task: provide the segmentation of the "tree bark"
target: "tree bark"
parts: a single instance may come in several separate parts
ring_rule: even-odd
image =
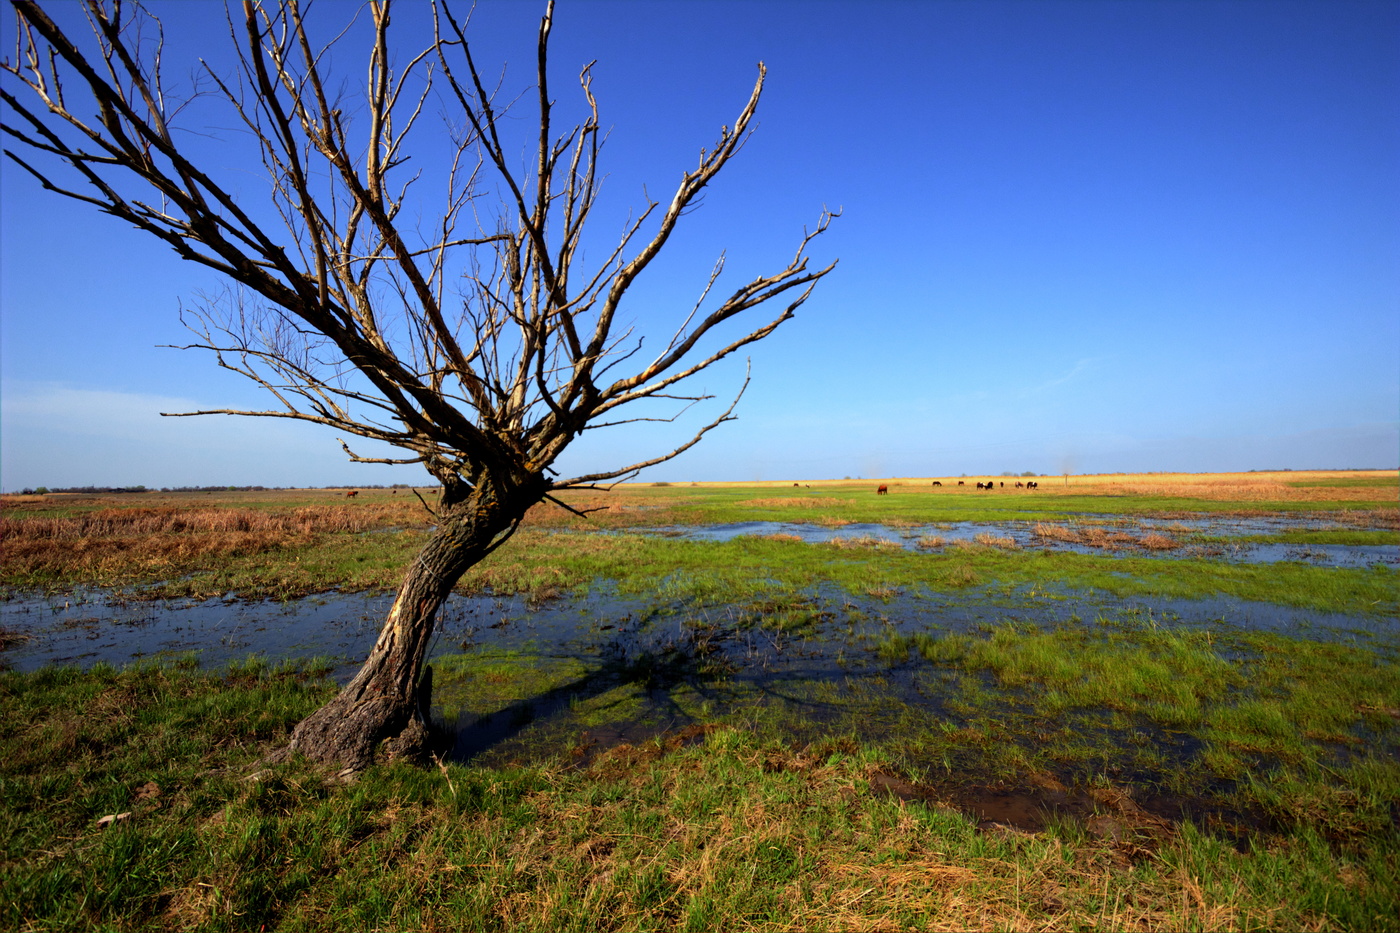
[[[542,497],[547,486],[537,480],[525,487],[516,487],[500,497],[490,489],[491,483],[479,483],[458,502],[451,502],[457,489],[445,488],[436,532],[410,565],[375,644],[357,675],[336,697],[296,726],[287,745],[266,759],[272,764],[298,753],[319,763],[339,765],[348,773],[369,767],[381,742],[390,756],[420,757],[426,748],[431,669],[420,678],[424,657],[434,631],[438,611],[463,573],[501,543],[502,535],[509,536],[526,511]]]

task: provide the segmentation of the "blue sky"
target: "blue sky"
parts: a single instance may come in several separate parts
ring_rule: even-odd
[[[751,351],[753,380],[733,422],[643,480],[768,480],[1041,472],[1183,471],[1396,466],[1400,459],[1400,3],[693,2],[560,2],[552,42],[552,91],[563,107],[577,102],[573,76],[590,59],[605,126],[607,186],[593,224],[604,243],[648,191],[663,198],[743,105],[761,59],[770,73],[754,136],[711,188],[627,307],[638,327],[658,336],[688,310],[720,250],[728,250],[727,285],[782,266],[824,205],[845,213],[812,248],[814,262],[841,261],[795,318]],[[7,163],[0,174],[0,477],[5,491],[36,485],[315,485],[423,482],[421,470],[348,464],[329,431],[271,419],[160,419],[158,411],[266,406],[257,389],[195,352],[159,348],[187,341],[177,311],[218,279],[115,220],[49,194]],[[534,32],[543,4],[484,0],[471,21],[475,54],[517,91],[531,85]],[[678,425],[586,434],[563,464],[573,472],[619,465],[660,451],[705,417],[700,409]],[[181,51],[221,62],[225,45],[217,4],[152,4],[170,34],[169,64]],[[742,359],[702,378],[703,388],[727,397],[743,382]],[[423,26],[422,6],[405,4],[395,22],[407,34]],[[338,54],[353,82],[362,72],[347,50]]]

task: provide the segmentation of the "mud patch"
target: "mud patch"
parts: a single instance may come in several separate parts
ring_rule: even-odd
[[[1183,822],[1208,827],[1230,839],[1240,851],[1247,851],[1249,837],[1265,830],[1266,822],[1260,815],[1227,809],[1204,799],[1155,795],[1143,789],[1124,786],[1073,787],[1048,774],[1032,775],[1015,785],[921,784],[895,774],[877,773],[870,778],[872,793],[920,804],[940,812],[961,814],[983,832],[1037,834],[1054,826],[1077,825],[1086,836],[1112,844],[1128,855],[1149,854]]]
[[[23,644],[31,640],[32,636],[25,632],[14,630],[0,626],[0,653]]]
[[[696,723],[677,730],[641,728],[628,724],[586,730],[575,747],[569,751],[569,767],[576,769],[596,768],[605,771],[618,768],[627,768],[644,761],[652,760],[680,749],[700,745],[717,726]]]

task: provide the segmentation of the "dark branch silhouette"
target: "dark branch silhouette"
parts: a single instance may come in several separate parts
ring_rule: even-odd
[[[391,753],[412,755],[424,739],[421,671],[439,607],[463,572],[507,540],[530,507],[561,489],[625,477],[679,455],[732,416],[737,399],[684,442],[653,457],[554,480],[553,464],[583,430],[652,419],[618,409],[647,399],[685,406],[711,396],[686,392],[687,380],[787,322],[835,264],[810,270],[806,251],[833,219],[825,210],[785,266],[712,301],[723,257],[652,359],[629,329],[616,333],[622,297],[663,248],[685,214],[747,139],[766,76],[762,63],[748,102],[680,180],[668,204],[648,199],[600,264],[584,266],[582,236],[599,192],[602,133],[588,66],[577,78],[587,118],[560,133],[554,126],[546,60],[554,6],[548,4],[538,34],[535,83],[538,132],[527,170],[503,135],[506,112],[472,54],[465,24],[442,3],[433,6],[433,39],[410,57],[392,48],[388,0],[373,0],[330,42],[316,45],[300,4],[244,2],[225,19],[236,54],[235,73],[222,75],[200,62],[193,91],[183,97],[162,81],[163,39],[158,22],[137,5],[86,0],[87,34],[65,31],[34,0],[12,0],[17,34],[14,57],[3,62],[6,155],[48,189],[128,222],[227,281],[182,315],[197,348],[266,389],[277,402],[271,410],[214,409],[181,415],[246,415],[307,420],[402,449],[403,457],[363,457],[341,442],[353,462],[422,464],[442,485],[435,533],[410,565],[376,644],[360,672],[333,701],[296,727],[288,749],[354,770],[366,765],[383,739]],[[195,144],[208,131],[174,133],[180,118],[214,108],[257,148],[267,188],[248,196],[246,171],[219,177]],[[330,50],[366,33],[365,70],[343,80],[326,72]],[[740,335],[714,342],[716,327],[772,301],[777,307]],[[446,158],[439,178],[414,165],[414,151]],[[449,107],[433,135],[429,112]]]

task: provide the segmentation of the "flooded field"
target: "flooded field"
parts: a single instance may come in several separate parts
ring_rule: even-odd
[[[628,501],[611,512],[621,524],[523,531],[475,592],[454,594],[441,613],[429,660],[434,670],[434,720],[453,740],[450,759],[485,766],[587,766],[618,749],[653,743],[672,748],[702,741],[720,723],[802,745],[846,740],[898,749],[903,771],[879,776],[877,790],[900,799],[949,801],[981,822],[1034,832],[1056,818],[1074,818],[1105,838],[1188,817],[1242,839],[1261,819],[1251,808],[1221,802],[1246,759],[1272,768],[1299,755],[1271,706],[1244,726],[1211,724],[1254,703],[1294,702],[1294,680],[1333,689],[1314,655],[1340,652],[1364,685],[1366,664],[1398,662],[1395,515],[1375,512],[1105,515],[1085,512],[1002,520],[859,520],[873,508],[861,499],[739,499],[735,508],[820,511],[809,520],[694,521],[639,525],[637,516],[677,515],[673,502]],[[16,670],[186,659],[212,671],[255,655],[277,663],[316,658],[336,682],[348,681],[370,648],[392,601],[382,585],[270,600],[256,594],[331,551],[323,545],[294,560],[254,558],[212,597],[150,598],[152,591],[72,586],[45,595],[14,588],[0,604],[0,664]],[[1341,766],[1363,749],[1400,751],[1392,714],[1400,703],[1384,691],[1360,702],[1352,687],[1335,725],[1310,728],[1327,767]],[[313,572],[352,578],[364,566],[400,564],[415,539],[402,504],[390,503],[378,523],[343,519],[347,532],[327,539],[338,563]],[[1098,799],[1095,780],[1135,787],[1132,805]],[[198,592],[225,570],[193,568],[187,578]],[[988,501],[928,498],[939,506]]]
[[[1400,622],[1384,617],[1321,612],[1227,597],[1193,600],[1158,598],[1118,599],[1101,594],[1079,594],[1042,587],[975,589],[954,594],[893,594],[884,598],[859,597],[827,588],[802,594],[779,605],[697,606],[618,595],[602,582],[589,595],[538,600],[527,596],[452,596],[440,616],[433,656],[475,652],[530,652],[546,657],[621,658],[688,645],[703,637],[728,668],[766,672],[794,657],[842,674],[863,661],[875,641],[890,634],[923,631],[966,633],[1001,624],[1049,627],[1120,622],[1232,632],[1261,631],[1331,641],[1382,639],[1400,634]],[[335,679],[348,680],[372,645],[392,601],[390,594],[328,594],[287,602],[267,600],[142,601],[95,589],[59,597],[21,596],[0,603],[0,627],[8,639],[0,657],[8,668],[30,671],[46,665],[121,664],[193,654],[205,668],[259,654],[275,662],[315,657],[331,661]]]
[[[738,605],[718,606],[619,595],[604,582],[587,595],[535,599],[523,596],[454,596],[444,610],[430,659],[435,667],[435,707],[441,725],[456,734],[453,759],[495,764],[537,762],[572,755],[580,764],[610,747],[699,728],[707,721],[749,715],[773,721],[794,740],[809,741],[836,734],[877,741],[966,721],[950,707],[960,691],[949,687],[947,670],[920,660],[900,640],[920,636],[985,635],[1003,628],[1025,632],[1062,630],[1200,632],[1224,640],[1246,633],[1264,633],[1341,644],[1393,644],[1397,621],[1375,615],[1328,613],[1224,597],[1206,599],[1122,598],[1036,586],[858,596],[831,587]],[[272,661],[324,658],[336,680],[347,681],[372,644],[392,598],[384,594],[331,594],[289,602],[228,600],[141,602],[90,590],[61,597],[14,598],[0,605],[0,623],[10,642],[3,661],[21,671],[52,664],[89,666],[193,655],[208,669],[258,654]],[[1153,729],[1155,747],[1199,751],[1195,744]],[[1080,805],[1061,789],[1045,796],[1071,810]]]
[[[1107,519],[1085,516],[1058,523],[1023,521],[997,522],[951,522],[892,525],[854,522],[836,525],[764,521],[643,529],[638,531],[690,540],[726,541],[741,536],[790,536],[812,544],[874,539],[910,549],[933,549],[961,543],[989,543],[995,546],[1060,550],[1084,554],[1124,551],[1171,559],[1195,557],[1246,563],[1304,562],[1318,566],[1341,567],[1400,566],[1400,544],[1268,543],[1247,538],[1275,536],[1297,531],[1344,531],[1349,527],[1330,520],[1279,516],[1257,518]]]

